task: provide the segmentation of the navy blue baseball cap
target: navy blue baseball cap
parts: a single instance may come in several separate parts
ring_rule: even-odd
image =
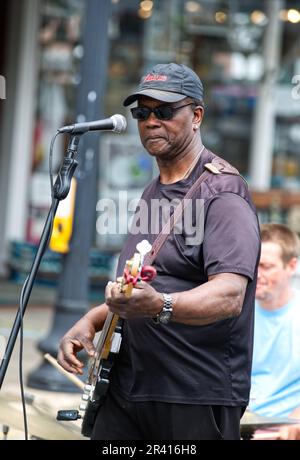
[[[147,74],[142,77],[137,91],[130,95],[124,100],[123,105],[128,106],[137,100],[139,96],[147,96],[165,102],[177,102],[187,97],[202,101],[204,93],[202,82],[195,72],[184,64],[168,63],[170,64],[159,64],[154,66]]]

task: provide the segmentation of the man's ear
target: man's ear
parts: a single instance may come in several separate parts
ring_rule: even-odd
[[[287,264],[287,268],[288,268],[291,275],[292,276],[296,272],[298,260],[296,257],[293,257]]]
[[[195,130],[200,128],[200,126],[202,122],[204,115],[204,108],[201,106],[196,106],[194,109],[194,113],[193,126]]]

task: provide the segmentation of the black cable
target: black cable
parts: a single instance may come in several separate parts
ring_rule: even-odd
[[[55,202],[54,191],[53,170],[53,156],[54,144],[56,140],[57,136],[61,133],[58,130],[55,135],[53,137],[51,141],[50,147],[49,158],[49,174],[50,180],[51,200],[51,228],[49,233],[49,237],[48,244],[52,234],[54,221],[54,206]]]
[[[26,403],[24,390],[23,373],[23,341],[24,337],[23,324],[24,298],[24,292],[26,288],[28,282],[29,276],[27,276],[22,288],[20,296],[19,308],[20,318],[20,340],[19,363],[19,380],[21,395],[23,413],[24,425],[25,440],[28,440],[28,425],[26,407]],[[49,173],[50,177],[51,197],[51,225],[49,233],[48,242],[48,246],[52,233],[53,229],[54,215],[54,196],[53,173],[53,154],[54,144],[57,137],[60,133],[58,131],[52,138],[50,146],[49,159]]]
[[[19,381],[20,385],[21,395],[23,414],[24,424],[25,440],[28,440],[28,428],[26,408],[26,404],[24,391],[23,374],[23,298],[25,289],[29,278],[28,275],[23,285],[22,290],[20,296],[20,303],[19,307],[20,315],[20,340],[19,363]]]

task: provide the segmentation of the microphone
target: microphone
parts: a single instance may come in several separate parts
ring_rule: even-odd
[[[101,120],[80,123],[72,124],[74,125],[65,126],[57,130],[60,133],[83,134],[89,131],[113,131],[117,133],[120,133],[126,130],[127,125],[126,118],[122,115],[116,114],[108,118]]]

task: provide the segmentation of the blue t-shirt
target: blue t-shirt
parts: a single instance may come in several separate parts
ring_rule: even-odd
[[[263,416],[287,417],[296,407],[300,406],[300,291],[296,291],[289,303],[275,311],[266,311],[257,303],[255,309],[254,346],[249,409]]]

